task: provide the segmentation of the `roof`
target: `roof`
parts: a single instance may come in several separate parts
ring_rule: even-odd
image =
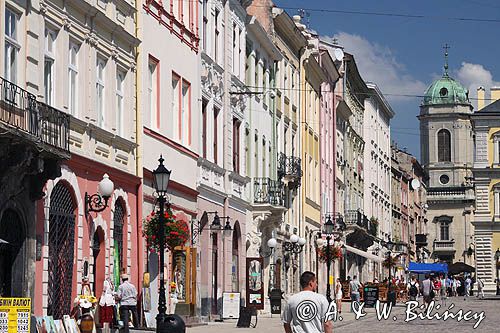
[[[488,105],[477,111],[476,110],[476,114],[480,113],[481,114],[500,114],[500,100],[497,100],[492,103]]]
[[[468,94],[469,94],[468,90],[464,88],[461,84],[452,78],[445,72],[442,78],[433,82],[425,92],[424,97],[422,104],[423,106],[436,105],[470,105]]]

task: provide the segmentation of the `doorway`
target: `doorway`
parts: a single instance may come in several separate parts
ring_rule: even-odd
[[[23,297],[23,288],[25,276],[24,263],[25,261],[23,245],[25,237],[25,233],[22,221],[19,215],[13,209],[7,209],[2,215],[0,222],[0,297]]]
[[[94,284],[93,289],[94,295],[99,296],[102,294],[104,279],[105,281],[105,258],[104,233],[103,228],[99,226],[94,233],[92,245],[94,263],[93,266],[93,272]]]

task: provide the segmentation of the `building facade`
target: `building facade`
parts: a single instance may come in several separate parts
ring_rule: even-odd
[[[432,259],[451,263],[457,261],[466,261],[466,252],[474,232],[471,222],[474,202],[474,191],[470,181],[471,177],[473,156],[473,143],[472,128],[470,117],[473,111],[467,92],[460,84],[448,75],[448,66],[446,61],[443,77],[433,83],[426,91],[420,109],[419,122],[420,120],[421,159],[425,172],[429,178],[427,193],[428,213],[428,242],[432,244]]]
[[[170,209],[177,219],[188,223],[197,218],[198,197],[197,180],[200,145],[201,119],[199,54],[200,50],[199,24],[198,15],[200,9],[198,2],[177,2],[146,1],[141,3],[138,9],[138,25],[142,41],[138,53],[138,88],[137,93],[140,122],[140,150],[143,184],[142,218],[159,209],[153,183],[153,172],[159,165],[158,159],[162,156],[166,167],[172,171],[169,183],[169,199]],[[165,282],[175,281],[179,286],[175,311],[187,316],[195,315],[199,309],[198,297],[201,290],[197,289],[199,278],[195,266],[198,261],[197,250],[190,243],[165,253],[165,267],[159,267],[159,254],[143,247],[141,251],[145,269],[150,275],[151,306],[147,316],[152,319],[150,325],[154,326],[157,309],[160,274],[164,274]],[[167,312],[174,312],[174,304],[171,297],[167,296]],[[150,36],[161,36],[162,43]]]
[[[492,91],[492,103],[481,108],[472,116],[472,121],[475,138],[475,154],[473,171],[476,199],[474,218],[474,238],[469,246],[472,251],[468,251],[468,255],[475,260],[476,274],[485,282],[485,291],[496,292],[496,282],[499,278],[500,260],[496,253],[500,247],[500,230],[499,226],[500,214],[500,181],[499,166],[500,162],[499,145],[500,124],[499,120],[500,110],[500,103],[497,96]]]

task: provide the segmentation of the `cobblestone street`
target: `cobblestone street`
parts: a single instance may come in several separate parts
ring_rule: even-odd
[[[341,315],[343,320],[337,320],[334,326],[334,332],[340,332],[344,333],[365,331],[370,332],[423,332],[427,333],[432,332],[451,332],[455,333],[466,332],[497,332],[500,325],[500,317],[498,313],[499,300],[478,300],[474,298],[465,301],[461,298],[455,298],[448,301],[446,305],[440,308],[437,313],[443,314],[450,306],[453,302],[454,306],[449,312],[456,313],[462,308],[464,314],[470,310],[472,314],[465,318],[472,318],[468,321],[463,320],[459,323],[456,319],[450,318],[447,321],[434,319],[430,320],[426,319],[422,320],[418,318],[409,322],[405,322],[406,314],[406,306],[399,304],[393,309],[388,319],[379,321],[373,308],[365,309],[366,315],[356,321],[353,313],[344,311]],[[209,325],[187,328],[187,333],[213,333],[236,332],[241,333],[263,331],[267,333],[273,333],[284,332],[279,316],[261,315],[258,319],[258,323],[256,328],[236,328],[236,320],[227,320],[223,323],[210,323]],[[475,330],[472,328],[478,319],[472,317],[474,313],[480,313],[484,311],[484,318]],[[344,303],[344,310],[349,309],[349,303]],[[421,312],[426,313],[422,310],[414,310],[416,314]],[[432,310],[431,315],[437,311]]]

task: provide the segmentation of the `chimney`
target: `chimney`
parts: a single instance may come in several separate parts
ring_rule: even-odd
[[[251,4],[246,9],[247,13],[252,16],[255,16],[266,32],[270,35],[274,33],[274,23],[272,17],[272,9],[274,5],[272,0],[251,0]]]
[[[500,99],[500,87],[496,86],[498,87],[492,87],[490,88],[491,102],[492,103]]]
[[[485,88],[481,86],[477,88],[477,110],[481,110],[485,105]]]

